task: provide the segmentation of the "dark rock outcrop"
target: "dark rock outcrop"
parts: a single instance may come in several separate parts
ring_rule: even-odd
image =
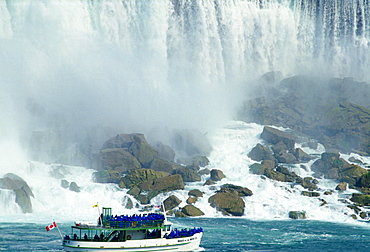
[[[226,177],[222,171],[217,169],[212,169],[210,173],[211,175],[210,179],[213,181],[222,181],[220,180]]]
[[[121,178],[122,177],[120,172],[119,171],[111,170],[102,170],[93,173],[93,178],[95,182],[100,183],[116,183],[118,184],[120,182]]]
[[[304,211],[289,211],[289,218],[294,219],[306,219],[307,217],[306,212]]]
[[[272,127],[266,126],[265,126],[261,135],[261,138],[265,140],[270,143],[275,144],[280,143],[278,142],[283,142],[289,150],[294,149],[296,138],[294,135],[284,132]]]
[[[180,167],[178,168],[172,172],[173,176],[174,174],[178,174],[182,177],[184,182],[192,182],[201,181],[201,176],[195,171],[186,167]]]
[[[76,182],[71,182],[69,186],[69,190],[72,191],[76,192],[80,192],[80,188],[77,184]]]
[[[137,158],[130,153],[127,149],[119,148],[110,148],[108,149],[104,149],[99,152],[95,154],[92,162],[92,167],[98,171],[107,169],[110,170],[114,170],[120,172],[128,172],[128,171],[141,168],[141,165]]]
[[[208,201],[212,207],[213,207],[219,211],[220,211],[225,215],[230,216],[242,216],[244,213],[245,204],[242,198],[236,194],[235,193],[225,192],[217,192],[217,193],[210,197]]]
[[[179,205],[182,201],[178,198],[176,196],[172,195],[173,196],[170,196],[166,199],[165,199],[163,203],[166,211],[167,211],[171,210]]]
[[[264,125],[273,125],[288,128],[306,135],[308,139],[315,139],[324,145],[326,149],[337,149],[345,153],[352,152],[365,153],[370,154],[370,104],[368,95],[370,92],[370,87],[367,83],[357,82],[350,78],[324,80],[317,78],[312,78],[305,76],[295,76],[282,80],[279,84],[272,86],[268,84],[259,83],[259,90],[264,90],[264,92],[258,94],[260,97],[245,102],[244,107],[240,110],[239,119]]]
[[[19,205],[22,210],[23,213],[32,213],[32,206],[31,197],[34,197],[32,191],[26,182],[20,177],[12,173],[7,173],[1,178],[0,179],[0,189],[14,190],[16,196],[15,198],[15,202]]]
[[[189,196],[202,197],[203,197],[203,194],[205,194],[198,189],[192,189],[194,190],[190,190],[188,193]]]
[[[190,216],[196,217],[194,216],[201,216],[205,214],[198,208],[192,205],[187,205],[181,209],[181,212],[184,214],[181,216],[185,217]]]

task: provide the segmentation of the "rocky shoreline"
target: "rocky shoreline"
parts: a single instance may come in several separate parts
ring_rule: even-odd
[[[352,217],[366,219],[370,216],[367,210],[370,205],[370,176],[366,165],[353,158],[347,161],[340,157],[339,153],[354,153],[369,157],[370,151],[370,101],[366,96],[370,93],[370,89],[366,83],[359,83],[349,79],[330,79],[323,85],[319,79],[297,76],[277,81],[277,73],[267,73],[258,83],[260,91],[254,99],[246,101],[240,110],[238,119],[248,122],[253,122],[265,125],[261,134],[262,143],[257,144],[248,154],[249,158],[256,162],[249,167],[249,172],[271,180],[289,183],[293,186],[297,185],[302,187],[302,196],[317,198],[322,207],[327,203],[321,196],[334,193],[320,188],[319,178],[334,179],[338,184],[335,190],[345,191],[349,188],[357,190],[361,193],[354,193],[350,199],[344,202],[353,212]],[[150,145],[144,135],[139,133],[119,134],[105,141],[99,151],[94,153],[80,152],[80,162],[88,163],[88,167],[97,171],[93,175],[95,183],[114,183],[120,188],[128,190],[126,208],[134,208],[132,197],[142,206],[150,206],[153,198],[160,194],[178,190],[184,190],[187,182],[202,182],[202,176],[206,175],[207,179],[203,185],[211,187],[226,177],[219,169],[207,170],[208,161],[207,155],[210,150],[209,144],[202,138],[201,144],[197,144],[187,131],[178,132],[176,144],[181,145],[186,155],[175,160],[176,153],[171,147],[160,142]],[[224,184],[216,188],[208,200],[209,205],[226,216],[244,216],[245,202],[242,198],[254,195],[250,189],[231,184]],[[200,188],[189,191],[185,206],[180,208],[181,200],[173,195],[166,198],[164,204],[168,213],[178,217],[201,216],[205,214],[194,205],[204,194]],[[0,188],[16,191],[16,203],[20,205],[24,213],[32,212],[31,198],[35,196],[25,181],[14,174],[6,174],[0,181]],[[290,169],[290,165],[300,164],[303,169],[309,161],[313,177],[300,177]],[[312,156],[306,153],[300,148],[296,148],[297,143],[315,150],[319,142],[327,150],[319,156]],[[60,186],[79,193],[80,188],[74,181],[70,182],[61,178]],[[308,218],[305,211],[289,211],[289,218],[296,219]]]

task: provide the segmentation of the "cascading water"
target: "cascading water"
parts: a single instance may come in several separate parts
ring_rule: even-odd
[[[71,207],[95,204],[98,198],[119,209],[126,196],[124,191],[116,192],[115,186],[93,184],[90,180],[92,171],[68,166],[61,175],[80,184],[83,192],[78,194],[59,187],[60,180],[52,174],[56,167],[29,160],[54,161],[76,144],[98,149],[102,141],[117,133],[143,132],[148,137],[158,130],[168,132],[175,128],[197,128],[206,132],[232,118],[235,109],[255,87],[245,84],[269,71],[280,71],[283,75],[308,74],[335,77],[353,76],[357,80],[369,80],[370,54],[369,46],[370,30],[370,6],[367,0],[300,1],[286,0],[193,1],[187,0],[118,1],[68,0],[42,1],[0,1],[0,111],[3,118],[0,123],[0,176],[11,171],[24,178],[33,190],[35,197],[32,201],[35,213],[55,212],[64,215]],[[238,130],[224,129],[210,136],[215,150],[210,156],[210,167],[223,170],[229,181],[255,190],[256,194],[247,200],[251,207],[245,214],[251,218],[284,216],[288,208],[315,208],[318,204],[297,195],[287,193],[287,188],[280,184],[261,180],[248,173],[249,160],[246,154],[259,139],[255,125]],[[0,205],[6,214],[17,214],[21,212],[15,203],[10,192],[1,190]],[[206,198],[197,204],[210,216],[218,214],[207,205]],[[323,210],[312,210],[312,218],[322,218]],[[340,205],[332,204],[332,211],[346,212]],[[59,203],[58,198],[63,199],[63,208]],[[247,180],[239,180],[242,173]],[[186,194],[177,192],[183,199]],[[219,142],[219,134],[225,134]],[[77,207],[76,213],[83,211]]]

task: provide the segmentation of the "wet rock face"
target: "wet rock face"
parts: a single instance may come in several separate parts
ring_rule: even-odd
[[[289,211],[289,218],[294,219],[306,219],[307,217],[307,215],[305,211]]]
[[[231,216],[241,216],[244,214],[244,210],[245,204],[242,198],[236,194],[235,193],[225,192],[217,192],[216,194],[210,197],[208,201],[212,207],[216,208],[217,210],[222,212],[224,215]]]
[[[32,206],[31,197],[34,197],[32,191],[26,182],[20,177],[14,174],[10,173],[3,175],[3,178],[0,178],[0,189],[5,189],[12,190],[14,191],[16,196],[15,201],[21,208],[22,209],[23,213],[32,213]]]
[[[285,144],[288,150],[294,149],[295,141],[296,141],[296,137],[291,134],[278,130],[272,127],[266,126],[265,126],[261,135],[261,138],[265,140],[270,143],[275,144],[279,144],[277,143],[281,142]]]
[[[239,119],[249,122],[253,122],[265,125],[271,125],[280,126],[291,129],[306,135],[310,138],[318,140],[327,149],[336,149],[343,153],[352,152],[370,154],[370,103],[368,97],[370,86],[366,83],[356,82],[348,78],[340,79],[322,80],[305,76],[294,76],[283,80],[277,85],[260,87],[260,91],[264,88],[265,92],[260,94],[260,97],[245,102],[244,107],[240,109]],[[365,100],[358,98],[366,96]]]

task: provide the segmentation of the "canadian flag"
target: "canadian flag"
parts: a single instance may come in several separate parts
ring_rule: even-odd
[[[47,226],[46,227],[46,231],[49,231],[55,228],[56,226],[57,228],[57,225],[55,221],[53,223]]]

